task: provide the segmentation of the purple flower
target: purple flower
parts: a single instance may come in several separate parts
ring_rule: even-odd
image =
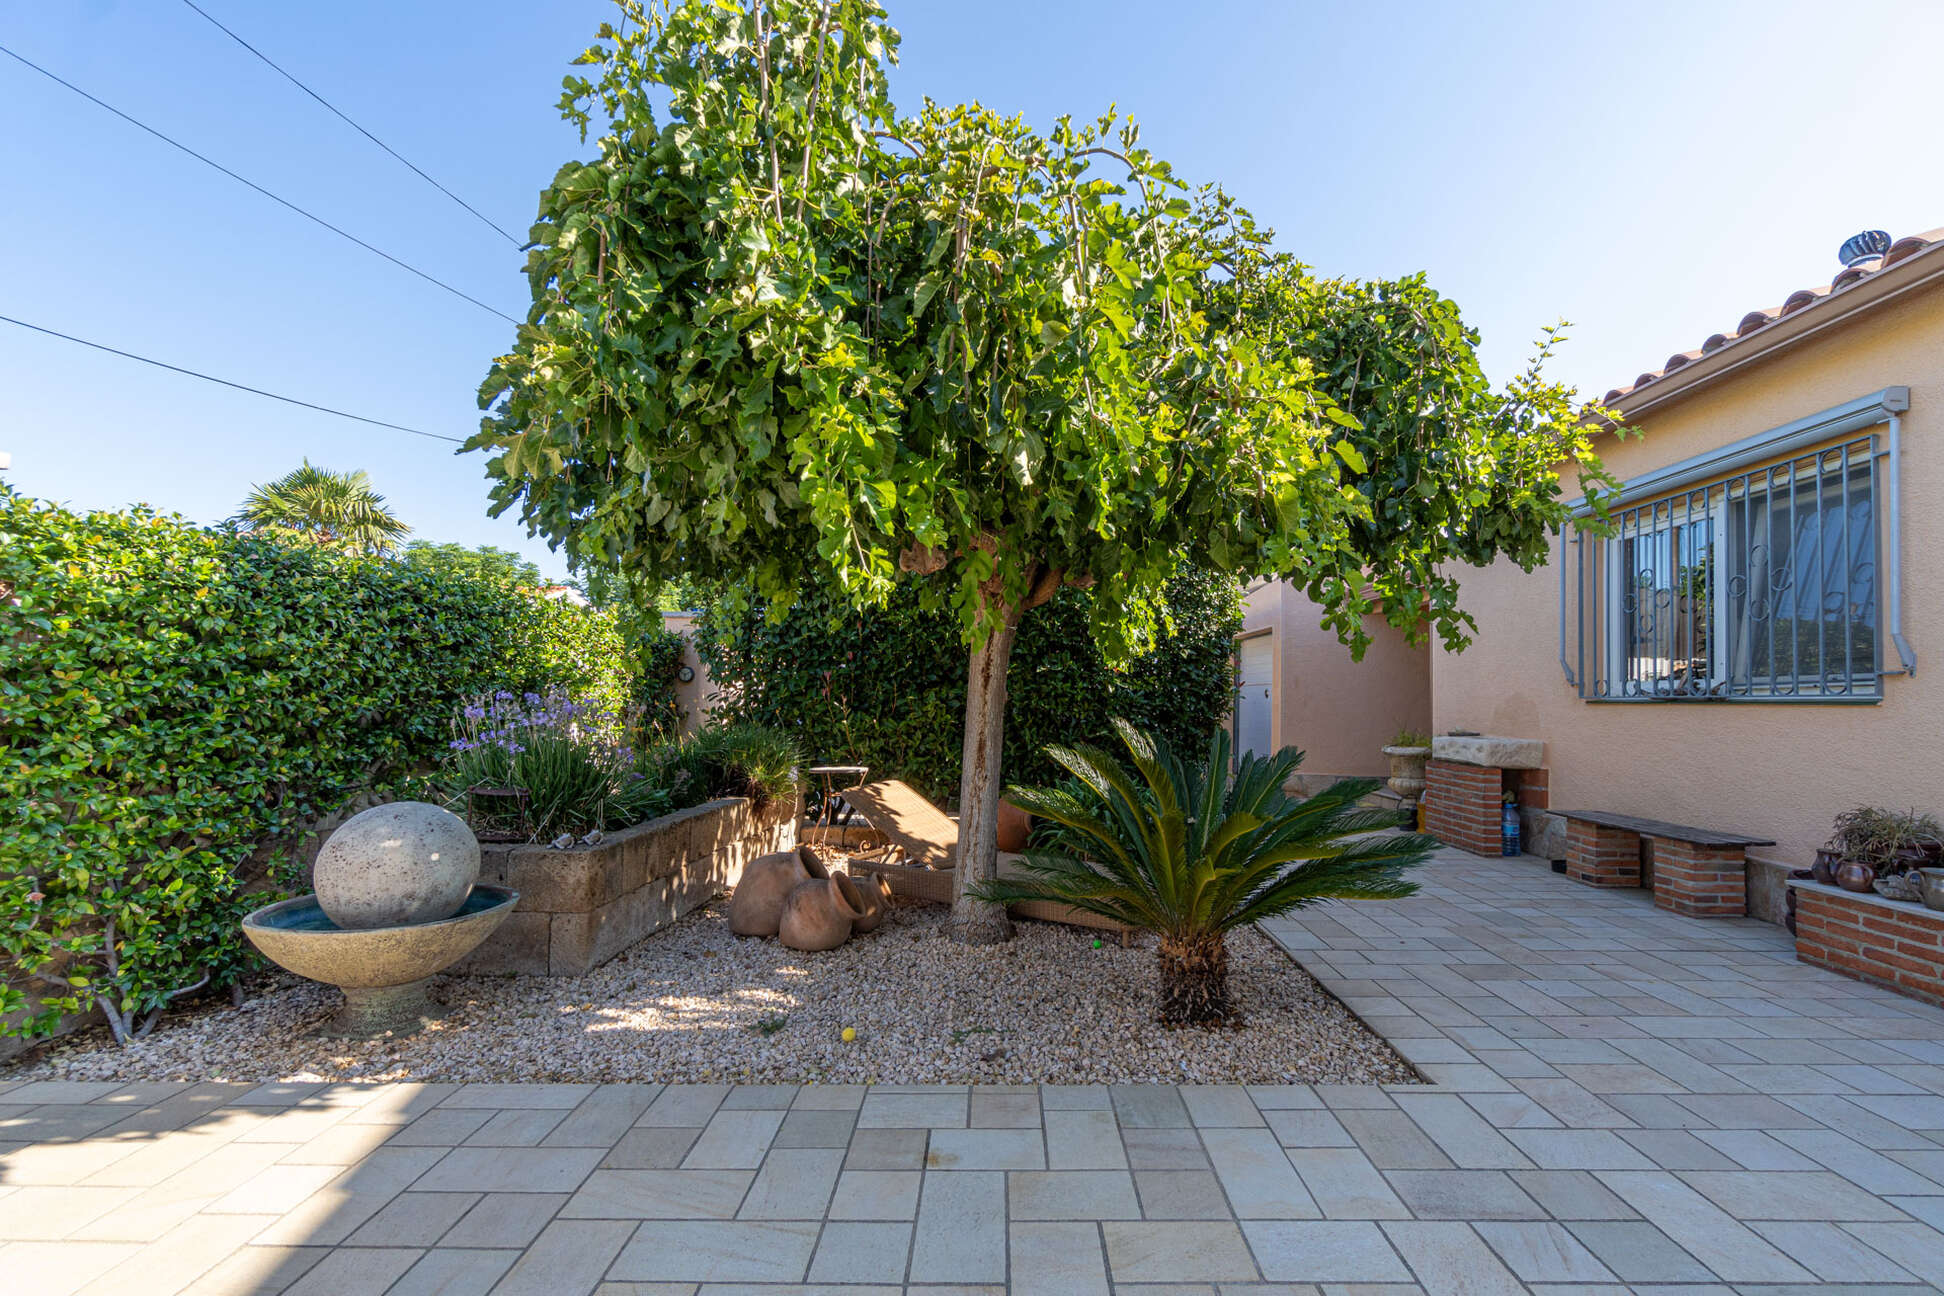
[[[523,696],[525,703],[530,706],[537,706],[543,700],[539,694],[532,692],[526,692]]]
[[[468,744],[461,740],[455,739],[449,743],[449,749],[456,751],[463,751],[468,749]]]
[[[483,707],[475,705],[466,707],[464,713],[465,718],[473,720],[483,719],[486,713]]]
[[[494,693],[495,700],[500,701],[512,701],[514,696],[511,692],[503,690]]]

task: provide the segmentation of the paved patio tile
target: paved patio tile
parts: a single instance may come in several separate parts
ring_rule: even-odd
[[[1124,1169],[1129,1163],[1121,1138],[1121,1133],[1112,1110],[1081,1109],[1077,1110],[1048,1110],[1045,1114],[1046,1162],[1048,1169]]]
[[[691,1148],[683,1163],[684,1169],[753,1169],[762,1164],[764,1156],[782,1124],[785,1113],[782,1109],[735,1109],[723,1108],[715,1114]]]
[[[851,1222],[833,1221],[824,1226],[809,1271],[809,1281],[823,1283],[901,1283],[905,1276],[911,1244],[913,1226],[907,1222]]]
[[[829,1211],[829,1218],[845,1220],[907,1220],[915,1218],[922,1179],[920,1171],[877,1171],[844,1169],[839,1177]]]
[[[846,1156],[845,1168],[859,1170],[916,1170],[923,1168],[929,1131],[921,1129],[860,1129],[855,1132]]]
[[[486,1296],[496,1288],[505,1274],[521,1258],[518,1252],[508,1250],[436,1248],[428,1251],[387,1291],[387,1296]]]
[[[1066,1221],[1141,1218],[1141,1209],[1135,1193],[1134,1178],[1126,1171],[1021,1171],[1008,1175],[1008,1214],[1015,1221]]]
[[[1193,1129],[1136,1129],[1121,1131],[1127,1165],[1133,1169],[1206,1169],[1211,1164],[1198,1132]]]
[[[1484,1221],[1472,1226],[1519,1280],[1528,1283],[1593,1283],[1614,1281],[1616,1276],[1589,1251],[1563,1224],[1540,1222]]]
[[[1006,1175],[992,1171],[926,1172],[923,1182],[909,1274],[910,1282],[949,1283],[1000,1282],[1005,1281],[1006,1201]]]
[[[757,1174],[736,1217],[742,1219],[825,1219],[845,1154],[841,1149],[778,1149],[771,1152]]]
[[[1201,1134],[1214,1169],[1238,1219],[1314,1219],[1322,1214],[1276,1139],[1266,1130],[1228,1129],[1205,1129]]]
[[[1110,1274],[1114,1283],[1251,1282],[1259,1277],[1251,1249],[1234,1222],[1109,1222],[1101,1224]]]
[[[1213,1171],[1187,1170],[1145,1170],[1133,1172],[1142,1210],[1139,1215],[1151,1220],[1177,1220],[1230,1219],[1234,1214]]]
[[[559,1210],[560,1218],[651,1219],[729,1219],[734,1217],[755,1175],[750,1170],[594,1170]]]
[[[493,1193],[486,1195],[439,1240],[442,1246],[458,1248],[526,1247],[535,1239],[569,1199],[567,1194]]]
[[[607,1276],[618,1281],[657,1281],[794,1283],[803,1281],[822,1226],[800,1221],[710,1221],[649,1221],[641,1223],[613,1260]]]
[[[600,1149],[560,1148],[525,1148],[513,1149],[460,1147],[445,1154],[413,1187],[430,1191],[541,1192],[570,1191],[578,1187],[604,1158]]]
[[[430,1247],[437,1243],[480,1199],[480,1193],[405,1192],[398,1195],[346,1238],[346,1246],[391,1246]]]
[[[1410,1282],[1412,1275],[1377,1224],[1366,1222],[1326,1221],[1249,1221],[1241,1225],[1266,1280],[1314,1283],[1379,1283]]]
[[[595,1289],[612,1264],[618,1271],[623,1249],[637,1228],[628,1222],[603,1220],[556,1220],[529,1246],[492,1291],[493,1296],[586,1296]],[[734,1226],[684,1224],[650,1224],[648,1228],[693,1228]]]
[[[1015,1223],[1010,1226],[1010,1251],[1009,1290],[1012,1296],[1107,1296],[1109,1288],[1101,1239],[1095,1227],[1069,1223]]]
[[[1385,1176],[1395,1191],[1416,1218],[1449,1220],[1482,1219],[1544,1219],[1547,1213],[1504,1171],[1451,1170],[1447,1171],[1395,1171]]]
[[[1045,1145],[1041,1130],[1036,1126],[1029,1129],[935,1129],[931,1132],[925,1165],[930,1170],[1038,1170],[1046,1167]]]

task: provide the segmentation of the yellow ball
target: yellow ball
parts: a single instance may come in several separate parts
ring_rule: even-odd
[[[841,1033],[841,1037],[844,1042],[853,1042],[856,1038],[856,1030],[852,1027],[845,1027]]]

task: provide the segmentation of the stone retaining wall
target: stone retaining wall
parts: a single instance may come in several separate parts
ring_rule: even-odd
[[[538,845],[483,845],[479,882],[511,887],[522,894],[517,909],[478,950],[451,970],[455,972],[573,976],[585,974],[653,932],[667,926],[739,880],[744,864],[763,854],[793,847],[797,822],[789,804],[778,804],[759,815],[744,798],[713,801],[614,833],[594,847],[561,851]]]

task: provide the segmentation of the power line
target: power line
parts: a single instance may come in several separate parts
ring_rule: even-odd
[[[191,0],[182,0],[188,7],[374,144],[517,247],[523,246],[522,242],[381,140],[315,91]]]
[[[521,321],[401,260],[255,183],[204,155],[127,114],[6,47],[0,45],[0,52],[138,128],[316,224],[447,292],[517,326]]]
[[[283,395],[164,362],[54,330],[6,315],[0,315],[0,321],[97,350],[191,377],[289,404],[374,426],[463,445],[466,439],[426,431],[364,416]]]

